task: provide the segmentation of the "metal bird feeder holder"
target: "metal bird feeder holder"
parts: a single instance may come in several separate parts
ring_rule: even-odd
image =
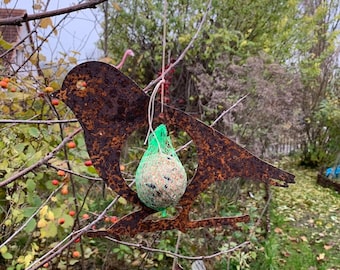
[[[177,229],[184,232],[190,229],[202,227],[215,227],[227,225],[236,228],[237,223],[250,221],[249,215],[230,217],[215,217],[198,220],[190,220],[189,213],[193,203],[200,193],[204,191],[215,181],[227,181],[233,178],[238,177],[262,182],[272,186],[288,187],[288,183],[294,183],[294,175],[281,170],[261,160],[213,128],[208,126],[178,109],[165,105],[162,114],[156,100],[154,118],[154,125],[164,123],[178,127],[187,132],[197,147],[198,166],[196,172],[177,206],[178,215],[172,218],[163,218],[156,220],[145,219],[156,211],[142,203],[135,192],[127,184],[120,170],[120,155],[124,144],[133,131],[148,126],[147,115],[148,110],[149,96],[129,78],[112,66],[101,62],[92,61],[81,64],[72,69],[65,78],[61,90],[53,94],[64,102],[74,113],[83,129],[88,152],[94,166],[102,178],[111,189],[131,203],[139,207],[137,211],[126,215],[120,219],[108,229],[97,231],[89,231],[88,235],[92,237],[112,236],[117,237],[125,235],[133,236],[140,233]]]

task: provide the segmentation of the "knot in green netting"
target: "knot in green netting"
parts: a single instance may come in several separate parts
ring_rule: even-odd
[[[172,145],[170,137],[168,136],[166,126],[163,124],[156,128],[154,132],[150,134],[148,141],[148,147],[141,160],[136,172],[136,185],[138,197],[146,206],[159,211],[166,209],[167,207],[176,205],[186,190],[187,182],[187,178],[185,170],[178,157]]]

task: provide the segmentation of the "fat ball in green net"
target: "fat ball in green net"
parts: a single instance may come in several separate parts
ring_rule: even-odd
[[[166,126],[163,124],[156,128],[154,132],[150,134],[148,141],[148,147],[141,160],[136,171],[136,186],[139,199],[147,206],[160,212],[170,206],[175,206],[185,192],[187,184],[187,176],[185,170],[172,145],[170,137],[168,136]]]

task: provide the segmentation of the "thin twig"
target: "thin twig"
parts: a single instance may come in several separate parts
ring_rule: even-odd
[[[207,8],[199,25],[196,32],[192,38],[189,43],[174,63],[170,64],[168,68],[164,71],[161,76],[158,77],[154,80],[149,83],[149,84],[142,90],[146,92],[151,89],[153,85],[157,84],[158,82],[162,80],[162,76],[164,76],[172,70],[185,56],[188,51],[193,45],[193,44],[198,37],[199,33],[200,33],[203,26],[206,20],[208,14],[211,8],[212,2],[212,0],[209,0],[207,7]]]
[[[178,233],[175,249],[175,253],[178,254],[179,247],[181,238],[181,233],[182,235],[181,231],[178,231]],[[177,269],[176,266],[178,262],[178,258],[176,256],[173,261],[172,270],[176,270]]]
[[[223,116],[229,112],[234,108],[249,95],[247,94],[241,98],[229,108],[221,113],[210,126],[211,127],[213,127]],[[193,141],[194,140],[190,140],[190,141],[183,145],[177,149],[176,148],[176,152],[177,152],[181,151],[189,146]]]
[[[232,248],[226,250],[222,250],[216,253],[208,255],[196,256],[188,256],[179,254],[174,252],[148,247],[141,244],[138,244],[129,242],[121,241],[111,237],[107,236],[105,238],[113,242],[136,248],[141,249],[152,252],[157,252],[165,254],[171,257],[189,260],[202,260],[209,259],[228,253],[232,252],[245,246],[251,243],[250,241],[246,241]]]
[[[0,119],[0,124],[45,124],[47,125],[65,123],[71,123],[78,122],[78,120],[77,119],[61,120],[27,120],[9,119]]]
[[[269,196],[263,209],[262,210],[262,211],[259,217],[255,223],[254,226],[252,230],[250,230],[249,234],[250,236],[254,234],[255,234],[256,227],[259,226],[263,217],[266,212],[267,208],[268,208],[271,201],[271,197],[272,197],[270,193]]]
[[[78,129],[65,138],[59,145],[44,157],[34,164],[19,172],[13,175],[9,178],[1,182],[0,183],[0,187],[1,187],[5,186],[33,170],[43,165],[49,160],[53,158],[55,154],[63,148],[66,143],[70,141],[73,137],[81,131],[82,131],[82,128],[78,128]]]
[[[235,103],[229,108],[221,113],[214,121],[210,126],[212,127],[221,119],[222,119],[223,116],[228,113],[234,108],[250,94],[247,94],[242,97]]]
[[[47,162],[46,164],[47,166],[52,168],[58,171],[60,170],[76,176],[78,176],[85,179],[93,181],[103,181],[103,179],[98,177],[91,177],[86,175],[80,174],[68,169],[56,166],[51,164]]]

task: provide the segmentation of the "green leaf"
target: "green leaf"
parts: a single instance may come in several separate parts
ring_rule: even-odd
[[[27,201],[30,205],[34,207],[35,206],[37,207],[41,205],[42,202],[40,197],[39,196],[35,194],[30,194],[32,195],[28,196]]]
[[[68,215],[64,216],[63,216],[65,220],[64,224],[61,226],[64,228],[68,228],[72,227],[74,222],[74,218]]]
[[[32,179],[28,179],[26,182],[26,186],[28,191],[31,192],[32,192],[36,189],[36,185],[34,180]]]
[[[38,209],[35,207],[27,207],[23,209],[23,213],[24,217],[29,217]]]
[[[19,143],[15,145],[14,148],[18,153],[19,151],[19,153],[24,151],[24,150],[27,145],[27,143]]]
[[[55,223],[51,221],[49,222],[48,222],[47,226],[44,227],[40,229],[41,233],[40,238],[54,238],[57,234],[57,227]]]
[[[29,133],[32,137],[37,138],[39,137],[40,133],[40,131],[35,127],[30,127],[29,129]]]
[[[34,231],[34,230],[36,226],[36,221],[34,218],[30,220],[26,226],[24,230],[28,233],[29,233],[33,231]]]
[[[8,253],[3,253],[1,254],[4,259],[8,260],[13,259],[13,255],[12,254],[7,252]]]

